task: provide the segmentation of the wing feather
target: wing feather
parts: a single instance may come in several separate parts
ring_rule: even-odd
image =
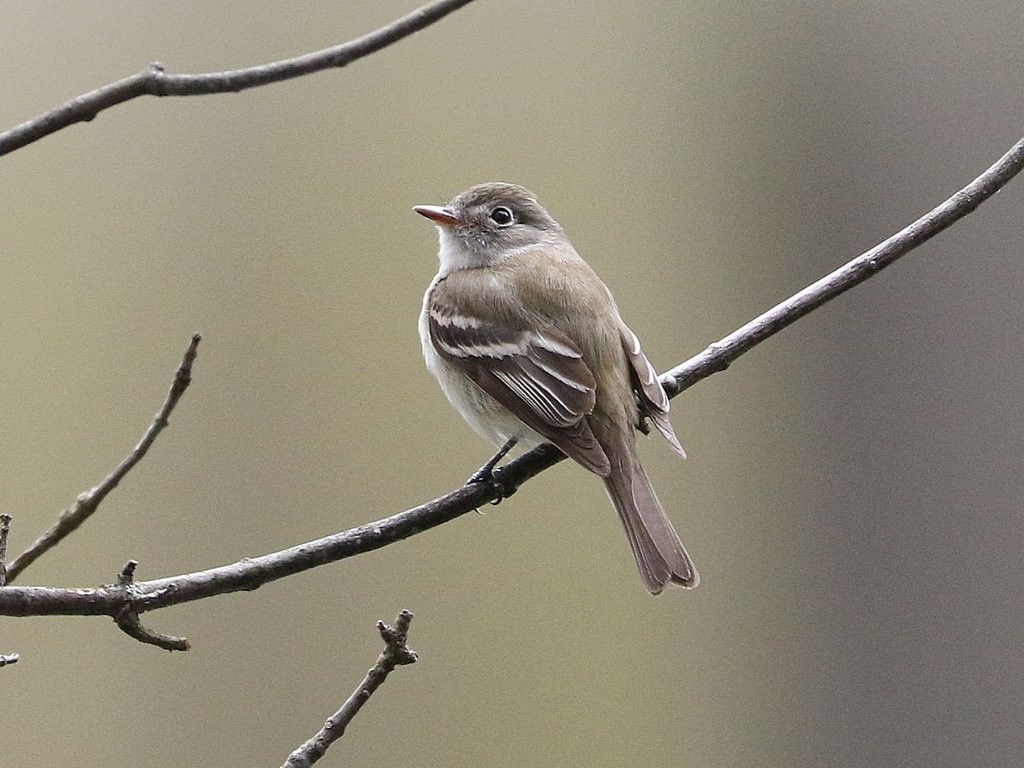
[[[431,340],[439,355],[463,371],[467,376],[532,429],[553,443],[571,458],[601,476],[608,476],[610,465],[607,456],[594,436],[586,418],[594,410],[596,382],[579,349],[569,337],[554,328],[539,330],[514,328],[463,313],[435,297],[428,308],[428,326]]]
[[[622,344],[631,368],[632,378],[640,409],[642,415],[648,417],[677,454],[684,459],[686,454],[675,434],[668,416],[669,410],[669,400],[659,381],[655,369],[643,352],[638,337],[621,319],[619,327]]]

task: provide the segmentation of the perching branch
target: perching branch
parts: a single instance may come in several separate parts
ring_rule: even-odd
[[[74,504],[61,513],[53,527],[42,535],[7,567],[6,580],[8,584],[41,555],[58,544],[93,514],[105,498],[146,454],[157,437],[168,424],[170,415],[191,382],[191,373],[201,339],[197,332],[192,338],[177,369],[171,386],[163,404],[138,443],[113,471],[96,486],[78,496]]]
[[[379,548],[444,523],[497,498],[498,490],[488,484],[476,484],[455,490],[445,496],[387,518],[285,550],[199,572],[133,584],[130,609],[138,613],[229,592],[252,589],[288,575]],[[661,377],[671,397],[730,364],[735,359],[787,325],[873,275],[969,213],[1000,189],[1024,167],[1024,138],[1003,157],[969,185],[923,217],[825,278],[821,279]],[[125,605],[125,590],[115,585],[91,589],[70,589],[39,587],[7,587],[0,590],[0,615],[118,615]],[[506,493],[565,457],[549,444],[529,452],[495,472]]]
[[[293,752],[281,768],[307,768],[320,759],[331,745],[342,736],[351,721],[387,677],[398,666],[417,662],[417,654],[406,645],[407,635],[413,616],[411,612],[402,609],[393,627],[378,621],[377,626],[385,646],[376,663],[367,673],[363,680],[339,709],[325,723],[318,733]]]
[[[195,74],[168,74],[160,63],[153,63],[144,71],[81,95],[31,120],[0,134],[0,156],[13,151],[73,124],[92,120],[99,112],[143,95],[166,96],[207,95],[239,91],[302,76],[330,68],[339,68],[384,48],[430,25],[473,0],[436,0],[377,30],[346,43],[322,50],[271,63],[230,71]]]

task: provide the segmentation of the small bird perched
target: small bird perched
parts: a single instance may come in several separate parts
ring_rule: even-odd
[[[582,466],[601,477],[624,526],[644,584],[652,594],[659,594],[669,582],[689,588],[697,586],[699,576],[653,489],[637,454],[634,429],[645,431],[648,418],[680,456],[686,457],[668,418],[669,401],[636,336],[622,320],[610,291],[577,253],[561,227],[528,190],[513,184],[493,182],[472,186],[444,206],[422,205],[413,208],[438,227],[440,268],[426,292],[418,327],[426,363],[449,400],[475,431],[502,448],[469,482],[492,481],[491,469],[517,443],[529,448],[549,441]]]

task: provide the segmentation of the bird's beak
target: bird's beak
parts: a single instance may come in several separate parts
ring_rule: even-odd
[[[440,227],[452,227],[459,223],[459,218],[453,209],[448,207],[429,205],[417,205],[412,209],[416,212],[432,221]]]

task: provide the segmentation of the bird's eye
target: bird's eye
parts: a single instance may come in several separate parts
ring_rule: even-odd
[[[512,210],[504,206],[499,206],[491,210],[490,217],[493,222],[499,226],[504,227],[513,224],[515,220]]]

